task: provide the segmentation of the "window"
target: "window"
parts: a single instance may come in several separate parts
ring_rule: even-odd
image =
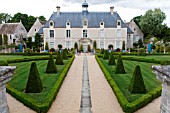
[[[117,48],[121,49],[122,47],[121,48],[121,43],[122,42],[118,41],[116,43],[116,48]]]
[[[135,40],[133,41],[138,42],[139,38],[140,40],[139,35],[136,35],[135,38]]]
[[[50,22],[50,26],[53,26],[53,22]]]
[[[84,20],[83,22],[83,26],[87,26],[87,20]]]
[[[67,23],[68,27],[70,24],[68,21]]]
[[[10,39],[12,39],[12,36],[10,34]]]
[[[83,30],[83,37],[87,37],[87,30]]]
[[[121,29],[117,29],[117,33],[115,34],[117,34],[117,38],[120,38],[121,36]]]
[[[66,30],[66,37],[69,38],[70,36],[70,30]]]
[[[70,48],[69,49],[71,48],[71,43],[72,42],[68,41],[66,43],[66,48]]]
[[[101,25],[104,25],[103,21],[102,23],[101,21]]]
[[[36,32],[36,29],[35,30]]]
[[[104,41],[100,41],[100,49],[104,48]]]
[[[54,37],[54,30],[50,30],[50,37]]]
[[[50,48],[54,48],[54,42],[50,42]]]
[[[100,29],[100,37],[103,38],[104,38],[104,29]]]
[[[120,22],[118,22],[117,25],[120,25]]]

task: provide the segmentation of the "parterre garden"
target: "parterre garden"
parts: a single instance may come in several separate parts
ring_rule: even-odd
[[[74,55],[69,55],[69,57],[64,60],[63,61],[63,65],[61,64],[55,64],[55,66],[57,70],[58,71],[54,73],[50,73],[46,70],[49,58],[49,55],[43,56],[31,56],[33,57],[19,56],[20,57],[13,55],[15,56],[11,56],[11,59],[6,60],[7,59],[3,57],[5,56],[1,56],[1,61],[3,58],[7,61],[8,65],[17,67],[11,81],[7,84],[7,92],[9,93],[18,100],[22,102],[23,104],[40,113],[44,113],[47,112],[50,107],[56,96],[71,65],[74,59]],[[42,84],[42,90],[39,92],[41,93],[26,93],[26,88],[28,84],[28,79],[30,75],[31,70],[30,69],[33,62],[34,62],[37,68],[39,75],[40,80]],[[56,57],[59,55],[58,54],[53,55],[54,59],[54,62],[57,62]],[[31,88],[32,87],[34,87],[36,89],[38,86],[32,84]],[[51,68],[50,66],[48,70]],[[36,69],[35,72],[37,73]]]
[[[152,71],[151,66],[154,65],[159,65],[163,62],[163,59],[167,61],[164,61],[164,63],[169,64],[170,64],[170,55],[162,56],[153,56],[148,57],[136,56],[122,56],[125,73],[123,74],[124,73],[121,74],[116,72],[116,68],[118,55],[113,53],[115,60],[116,65],[110,65],[109,53],[103,53],[105,54],[100,54],[96,55],[96,59],[108,82],[112,88],[124,112],[130,113],[135,111],[144,106],[153,100],[161,95],[161,82],[157,80],[156,76]],[[138,65],[140,68],[143,79],[146,89],[146,93],[131,93],[130,89],[129,91],[130,86],[132,86],[132,76],[133,76],[135,72],[134,73],[135,67]],[[138,88],[139,92],[141,90],[141,86],[139,83]]]

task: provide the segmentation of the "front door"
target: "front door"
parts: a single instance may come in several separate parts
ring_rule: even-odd
[[[86,53],[87,53],[87,50],[88,44],[84,43],[83,46],[83,52]]]

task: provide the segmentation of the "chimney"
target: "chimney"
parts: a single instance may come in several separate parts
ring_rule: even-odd
[[[57,8],[57,15],[60,15],[60,6],[55,7]]]
[[[110,8],[111,15],[115,14],[114,13],[114,7],[112,5]]]

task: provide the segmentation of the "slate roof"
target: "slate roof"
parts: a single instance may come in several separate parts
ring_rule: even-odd
[[[4,23],[6,24],[1,24],[0,27],[0,34],[14,34],[17,28],[20,23]]]
[[[92,12],[84,11],[82,12],[60,12],[59,16],[58,14],[57,16],[57,12],[54,12],[51,16],[50,18],[46,23],[44,27],[39,30],[41,31],[37,32],[43,34],[43,28],[48,28],[49,28],[49,21],[51,21],[51,19],[54,23],[54,28],[66,28],[66,22],[69,21],[71,26],[71,28],[82,28],[82,20],[86,18],[88,21],[88,28],[100,28],[100,22],[102,22],[103,20],[105,28],[117,28],[117,20],[121,20],[121,27],[123,28],[127,28],[127,32],[129,33],[133,33],[133,32],[122,20],[117,12],[114,12],[114,13],[112,16],[110,12]]]

